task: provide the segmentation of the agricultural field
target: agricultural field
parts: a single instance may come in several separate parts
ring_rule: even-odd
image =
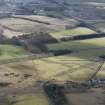
[[[97,88],[93,88],[91,89],[87,90],[89,91],[84,92],[80,93],[82,92],[78,92],[72,93],[74,92],[67,92],[69,93],[66,92],[64,93],[70,105],[72,103],[74,105],[78,105],[79,102],[80,104],[81,105],[85,105],[83,104],[88,105],[100,105],[101,102],[102,104],[103,105],[105,104],[104,97],[105,99],[104,89],[100,88],[95,89]]]
[[[15,104],[12,105],[49,105],[49,104],[48,100],[44,94],[45,93],[40,92],[42,93],[38,92],[40,93],[37,92],[37,93],[30,95],[17,96],[19,97],[17,98],[16,98],[18,102]],[[20,101],[23,100],[25,101]]]
[[[100,59],[100,57],[105,55],[105,49],[104,44],[105,38],[94,38],[96,39],[78,41],[62,42],[61,42],[54,44],[48,44],[47,47],[50,51],[63,50],[69,50],[73,52],[71,54],[55,57],[51,57],[38,60],[34,60],[36,67],[37,68],[38,68],[39,75],[44,79],[47,80],[52,80],[54,79],[60,81],[72,80],[73,81],[84,82],[90,78],[97,70],[101,62],[95,62],[95,61]],[[104,64],[103,66],[100,71],[100,72],[97,73],[96,76],[98,79],[104,79],[105,75],[104,66],[105,68]]]
[[[104,22],[105,14],[105,4],[100,3],[88,2],[92,0],[90,0],[86,2],[80,3],[84,0],[77,0],[75,3],[74,0],[26,0],[25,2],[21,0],[10,0],[4,1],[0,0],[1,9],[0,10],[0,105],[105,105],[105,20]],[[93,0],[98,2],[100,0]]]
[[[97,71],[98,67],[100,64],[100,62],[96,62],[88,60],[84,60],[84,59],[78,57],[74,57],[70,55],[66,55],[64,56],[52,57],[40,59],[33,60],[27,61],[22,61],[18,63],[14,63],[6,64],[0,66],[0,72],[1,70],[0,76],[2,81],[9,82],[13,84],[15,84],[19,86],[23,87],[31,85],[36,84],[38,80],[44,81],[45,82],[50,80],[63,81],[63,82],[66,81],[70,80],[78,82],[84,82],[89,78]],[[105,76],[105,70],[104,72],[105,67],[104,64],[102,70],[98,73],[97,74],[97,78],[104,78]],[[6,73],[9,76],[5,76]],[[25,75],[28,75],[26,78]],[[5,72],[4,70],[5,68]]]
[[[95,34],[96,32],[90,29],[81,27],[77,27],[77,28],[70,29],[62,31],[54,32],[50,33],[52,37],[53,36],[55,38],[60,39],[58,38],[67,37],[79,35],[82,35]]]
[[[37,87],[39,79],[40,81],[41,79],[39,75],[38,77],[38,71],[36,67],[35,66],[34,62],[31,60],[27,60],[29,61],[23,61],[11,63],[5,64],[0,64],[0,90],[1,92],[4,88],[4,87],[8,89],[10,86],[10,89],[14,88],[18,87],[17,88],[21,89],[25,88],[30,87],[30,88],[34,86]],[[3,82],[5,85],[2,86]]]
[[[105,43],[104,45],[105,38],[97,38],[93,39],[84,40],[76,41],[62,42],[61,42],[54,44],[50,44],[46,45],[50,52],[51,51],[56,50],[54,51],[59,50],[69,50],[73,52],[69,55],[76,57],[79,57],[85,59],[90,59],[88,58],[93,59],[95,59],[101,56],[104,56],[105,54]]]
[[[23,49],[22,47],[11,44],[0,44],[0,60],[2,61],[3,60],[7,60],[11,59],[24,57],[30,55],[32,54],[30,53],[25,50],[24,51],[24,47]]]
[[[9,18],[0,19],[0,25],[3,29],[3,33],[4,31],[3,35],[4,35],[11,38],[13,36],[17,36],[25,34],[34,33],[38,33],[42,32],[46,33],[47,31],[47,33],[55,31],[65,30],[67,26],[68,27],[72,27],[76,26],[77,22],[76,22],[73,20],[69,21],[71,20],[67,21],[66,19],[66,21],[64,20],[53,18],[42,16],[20,16],[22,15],[18,16],[17,18],[13,17]],[[49,24],[46,24],[47,23]]]
[[[52,24],[60,26],[60,25],[63,26],[69,25],[67,26],[71,25],[69,26],[75,26],[78,22],[76,20],[72,19],[65,18],[63,19],[54,18],[45,16],[35,15],[14,15],[14,17],[24,18],[27,19],[31,19],[33,21],[37,21],[35,20],[45,23],[43,22],[51,24],[54,25]]]
[[[24,89],[20,90],[21,92],[21,93],[16,91],[16,89],[13,89],[13,92],[14,90],[17,94],[14,95],[12,92],[11,94],[9,93],[8,95],[4,96],[2,100],[0,100],[1,103],[0,104],[3,105],[50,105],[50,104],[47,97],[42,89],[40,89],[33,87],[35,88],[30,87],[30,89],[22,90]],[[29,90],[32,89],[31,91]]]
[[[86,82],[97,70],[100,64],[100,62],[97,62],[85,60],[77,57],[73,57],[69,55],[65,55],[65,56],[54,57],[38,60],[33,61],[35,62],[36,68],[38,68],[38,72],[40,76],[43,80],[54,80],[63,82],[65,81],[72,80],[70,81],[81,82]],[[103,65],[103,70],[98,73],[96,77],[100,79],[104,78],[105,76],[104,66]]]
[[[25,33],[23,32],[27,33],[34,32],[36,26],[36,28],[41,25],[37,24],[39,23],[36,23],[22,19],[10,18],[5,18],[7,19],[2,19],[0,20],[0,24],[2,24],[2,25],[7,27],[14,31],[21,32],[22,32]],[[32,30],[33,30],[33,31],[32,32]]]
[[[31,59],[30,61],[18,62],[14,63],[4,64],[0,65],[0,92],[1,92],[0,97],[0,105],[34,105],[32,104],[37,105],[50,105],[50,104],[47,97],[44,92],[42,88],[42,87],[38,81],[41,80],[42,82],[42,79],[38,77],[37,67],[36,69],[35,64]],[[5,84],[5,86],[1,85],[1,84]]]

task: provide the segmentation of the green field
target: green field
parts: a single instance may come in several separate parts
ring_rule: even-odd
[[[70,80],[78,82],[84,82],[89,78],[96,72],[98,67],[100,64],[100,62],[96,62],[88,61],[88,60],[86,61],[83,59],[76,57],[70,56],[64,55],[66,56],[52,57],[49,58],[38,60],[33,61],[35,62],[37,69],[38,67],[38,72],[40,76],[43,80],[53,80],[53,79],[57,81],[66,81]],[[104,70],[100,71],[97,75],[97,78],[104,78],[105,76],[105,71]],[[104,66],[103,68],[105,69]]]
[[[82,82],[80,81],[85,81],[89,78],[96,72],[98,67],[100,64],[100,62],[94,62],[94,60],[98,60],[100,56],[104,56],[105,54],[105,50],[104,45],[105,47],[104,41],[105,43],[105,38],[95,38],[97,39],[86,40],[78,41],[62,42],[54,44],[50,44],[46,45],[49,50],[71,50],[72,52],[72,53],[67,55],[55,57],[51,57],[39,60],[35,60],[36,68],[38,68],[39,74],[42,78],[46,80],[50,80],[55,79],[55,80],[64,81],[68,80],[77,81]],[[101,71],[97,73],[97,78],[105,78],[105,67],[104,65]]]
[[[100,56],[105,56],[105,38],[96,38],[92,39],[83,40],[71,41],[65,41],[67,42],[58,41],[58,43],[49,44],[45,44],[45,46],[50,52],[67,50],[71,51],[71,53],[57,56],[49,57],[38,59],[28,59],[29,55],[33,54],[27,51],[29,50],[25,50],[22,46],[17,46],[13,44],[0,44],[0,58],[1,62],[0,69],[0,82],[7,83],[11,83],[4,90],[4,87],[0,89],[1,94],[0,97],[0,105],[49,105],[51,104],[42,87],[43,83],[47,82],[48,81],[59,81],[55,83],[63,84],[67,81],[72,81],[80,83],[85,83],[96,73],[98,69],[101,64],[101,62],[95,60],[100,60]],[[0,24],[5,25],[3,26],[9,27],[4,31],[5,35],[6,36],[10,37],[10,38],[14,36],[13,34],[18,34],[22,35],[24,33],[36,33],[40,31],[42,31],[46,32],[50,30],[50,35],[57,39],[64,37],[74,36],[79,35],[85,35],[97,33],[87,28],[79,27],[67,30],[65,30],[67,24],[65,21],[61,22],[61,21],[62,20],[45,17],[35,16],[25,16],[25,18],[28,18],[34,20],[39,20],[44,19],[43,22],[52,22],[50,23],[54,25],[47,25],[18,18],[10,18],[0,19]],[[105,63],[104,63],[100,71],[97,73],[95,77],[99,79],[105,79]],[[23,60],[21,61],[5,63],[5,61],[10,61],[14,59],[20,58],[24,58],[25,57],[27,61]]]
[[[4,100],[1,101],[0,105],[50,105],[46,96],[44,92],[42,91],[44,90],[39,90],[35,91],[32,93],[18,94],[14,97],[11,96],[13,95],[7,95],[5,98],[4,96]]]
[[[71,55],[75,57],[78,57],[86,59],[87,57],[87,59],[90,58],[98,57],[104,55],[105,55],[105,45],[104,41],[105,43],[105,38],[97,38],[95,39],[88,40],[76,41],[62,42],[54,44],[48,44],[47,47],[49,50],[68,50],[72,51],[72,54]]]
[[[59,38],[73,36],[80,35],[84,35],[96,33],[96,32],[90,29],[81,27],[77,27],[77,28],[70,29],[62,31],[61,31],[50,33],[52,37],[53,35],[53,37],[58,39]]]
[[[71,22],[58,19],[54,18],[52,18],[44,16],[33,16],[35,15],[30,16],[16,15],[20,18],[8,18],[0,19],[0,23],[3,28],[4,32],[4,35],[8,37],[9,37],[13,36],[14,33],[14,36],[18,36],[23,34],[30,33],[36,33],[43,32],[47,32],[47,33],[56,31],[65,30],[66,26],[68,26],[70,23],[71,27],[72,25],[75,26],[76,24],[75,22]],[[47,22],[50,24],[46,24],[38,22],[36,21]],[[27,19],[23,19],[22,19],[22,17],[25,18]],[[30,20],[26,20],[28,19],[32,19]]]
[[[0,60],[6,60],[15,58],[19,58],[24,57],[31,54],[31,53],[28,52],[22,48],[22,47],[10,44],[0,44]]]
[[[37,93],[30,95],[28,95],[18,96],[17,100],[19,101],[15,104],[12,105],[49,105],[48,101],[46,97],[46,95],[45,97],[43,93],[38,93],[37,91]],[[21,101],[22,100],[24,101]]]

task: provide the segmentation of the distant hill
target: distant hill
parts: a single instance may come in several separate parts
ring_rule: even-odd
[[[16,15],[41,15],[53,17],[60,18],[70,17],[75,18],[75,17],[81,19],[104,19],[105,17],[105,10],[100,10],[99,7],[100,9],[99,5],[100,6],[99,4],[97,8],[95,6],[91,5],[89,6],[88,4],[86,7],[87,2],[105,3],[105,0],[0,0],[0,11],[5,13],[4,11],[12,13]],[[85,4],[83,3],[86,2]],[[88,3],[90,4],[92,3]]]
[[[12,2],[16,2],[17,3],[21,2],[26,3],[30,2],[39,3],[59,3],[60,4],[64,2],[68,3],[81,2],[100,2],[98,3],[103,2],[105,2],[105,0],[0,0],[0,1],[4,2],[4,1],[8,2],[6,1]]]

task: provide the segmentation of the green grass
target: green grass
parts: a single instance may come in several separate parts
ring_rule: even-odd
[[[78,35],[83,35],[97,33],[92,30],[87,28],[79,27],[77,28],[72,29],[61,31],[51,33],[52,36],[58,39],[58,38],[65,37],[73,36]]]
[[[43,93],[35,93],[37,94],[30,95],[26,95],[20,96],[16,99],[18,99],[18,102],[15,104],[12,105],[49,105],[48,101],[46,97],[46,95],[45,97]],[[22,100],[22,101],[21,102],[21,100]]]
[[[7,95],[4,97],[3,98],[2,103],[1,101],[0,105],[50,105],[50,104],[47,97],[42,89],[40,90],[41,89],[39,89],[33,90],[33,93],[26,93],[16,94],[14,98],[11,94]]]
[[[64,30],[66,26],[70,24],[68,21],[64,21],[59,19],[46,17],[42,16],[33,16],[35,15],[27,16],[19,15],[19,17],[25,17],[29,19],[41,21],[51,23],[51,25],[49,25],[41,23],[30,21],[24,19],[16,18],[10,18],[0,19],[0,24],[2,24],[4,26],[9,28],[9,31],[6,30],[4,34],[5,36],[9,36],[8,37],[12,35],[10,34],[14,32],[16,33],[15,37],[17,35],[31,33],[37,33],[44,32],[51,33],[49,32]],[[75,25],[74,21],[73,23],[72,21],[71,24]],[[10,35],[8,35],[9,33]],[[6,32],[6,35],[5,34]]]
[[[62,42],[54,44],[50,44],[46,45],[49,50],[67,50],[65,49],[70,50],[73,52],[71,55],[77,57],[84,58],[88,58],[86,59],[91,58],[98,57],[102,55],[105,55],[105,47],[104,49],[105,45],[104,41],[105,43],[105,38],[95,38],[97,39],[86,40],[80,41],[76,41]]]
[[[83,61],[85,60],[77,57],[75,57],[68,55],[68,56],[66,55],[64,56],[54,57],[44,58],[46,59],[36,60],[34,61],[36,65],[36,68],[38,68],[38,72],[41,78],[42,76],[43,80],[51,80],[53,79],[59,81],[66,81],[70,80],[79,82],[83,82],[88,79],[92,74],[93,76],[93,73],[95,73],[99,65],[99,63],[97,63],[90,61]],[[97,77],[100,78],[103,76],[100,74],[98,74]],[[104,72],[103,77],[105,77],[105,73]],[[72,61],[73,60],[75,61]],[[81,61],[78,61],[79,60]]]
[[[79,41],[76,41],[64,42],[53,44],[48,44],[47,46],[49,50],[62,50],[67,49],[73,51],[72,53],[67,55],[55,57],[51,57],[44,59],[39,60],[35,60],[36,68],[37,66],[40,75],[43,79],[48,80],[53,79],[61,81],[71,80],[76,81],[84,81],[88,79],[89,77],[95,73],[98,67],[100,62],[93,62],[90,60],[94,60],[99,58],[99,56],[105,55],[105,38],[97,38],[95,39]],[[105,66],[103,66],[103,70],[101,71],[97,74],[97,78],[105,78],[105,70],[104,72]],[[73,60],[75,61],[72,61]]]
[[[0,60],[4,60],[8,59],[17,58],[23,57],[30,54],[31,53],[29,53],[21,47],[19,46],[14,45],[10,44],[5,45],[7,44],[1,44],[0,47]]]

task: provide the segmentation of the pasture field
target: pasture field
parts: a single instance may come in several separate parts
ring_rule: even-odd
[[[52,51],[53,50],[69,50],[73,52],[71,54],[55,57],[51,57],[43,59],[38,60],[34,60],[36,67],[37,69],[38,67],[39,74],[43,79],[50,80],[54,79],[60,81],[64,81],[69,80],[82,82],[87,80],[88,79],[96,72],[98,68],[101,63],[102,62],[96,62],[93,60],[99,60],[100,58],[100,56],[104,56],[105,54],[105,43],[104,45],[105,38],[94,38],[96,39],[78,41],[62,42],[54,44],[49,44],[48,43],[47,48]],[[105,65],[103,65],[103,66],[99,72],[97,73],[96,77],[99,78],[105,78]]]
[[[4,26],[8,27],[10,30],[19,32],[28,33],[32,33],[33,32],[34,34],[35,30],[35,26],[36,28],[40,25],[38,23],[36,23],[22,19],[12,18],[7,18],[3,19],[0,19],[0,24],[2,24]],[[41,27],[42,26],[40,26],[40,27]]]
[[[44,22],[54,25],[52,24],[57,25],[60,26],[58,25],[67,26],[65,25],[75,26],[78,22],[72,19],[62,19],[54,18],[46,16],[34,15],[14,15],[14,17],[18,17],[22,18],[31,19],[34,21],[35,20],[42,22]]]
[[[47,81],[51,80],[62,81],[64,82],[70,80],[78,82],[84,82],[89,78],[97,71],[98,67],[100,64],[100,62],[96,62],[88,60],[84,60],[84,59],[78,57],[74,57],[70,55],[66,55],[64,56],[52,57],[40,59],[33,60],[27,61],[16,63],[12,63],[0,66],[0,72],[1,81],[3,81],[10,82],[14,84],[18,84],[18,86],[20,86],[24,87],[30,85],[36,84],[38,80],[40,80],[44,82]],[[105,67],[104,64],[102,70],[98,73],[97,74],[97,78],[104,78],[105,76],[105,70],[104,72]],[[23,76],[26,75],[26,74],[30,76],[26,78]],[[10,73],[14,74],[12,76],[8,74],[12,74]],[[5,76],[7,73],[9,76]],[[18,75],[18,77],[16,76],[15,75]]]
[[[19,62],[7,64],[0,65],[0,82],[6,83],[10,83],[10,87],[4,87],[7,89],[2,88],[1,84],[0,87],[1,85],[0,92],[1,92],[0,97],[0,105],[50,105],[48,99],[43,90],[41,86],[40,87],[40,83],[38,86],[38,80],[40,80],[41,79],[37,77],[38,75],[34,62],[30,60],[30,61]],[[1,96],[3,95],[1,94],[7,94],[5,95]],[[2,100],[1,98],[2,96]]]
[[[55,44],[50,44],[46,45],[49,50],[68,50],[72,51],[72,53],[67,55],[58,56],[45,58],[41,59],[38,59],[27,62],[23,62],[10,64],[6,65],[6,67],[12,70],[17,71],[21,74],[23,75],[25,73],[30,74],[34,73],[34,77],[30,83],[34,80],[34,81],[41,80],[45,81],[49,80],[53,80],[54,79],[58,81],[65,81],[69,80],[82,82],[85,81],[97,71],[98,67],[100,64],[100,62],[94,62],[94,60],[98,60],[100,56],[104,56],[105,52],[105,47],[104,49],[105,43],[104,45],[105,38],[97,38],[95,39],[78,41],[62,42]],[[105,76],[105,70],[104,72],[105,67],[104,64],[101,71],[97,73],[97,78],[104,78]],[[24,83],[26,83],[25,81]],[[7,56],[6,57],[7,59]]]
[[[40,78],[38,76],[37,68],[36,68],[34,63],[31,59],[30,61],[18,62],[13,63],[5,64],[0,65],[0,82],[9,83],[13,86],[11,87],[15,87],[24,88],[30,86],[36,85],[38,80],[40,80]]]
[[[28,55],[31,55],[31,53],[30,53],[25,50],[24,51],[24,47],[23,49],[22,47],[11,44],[0,44],[0,60],[3,61],[1,60],[6,60],[11,59],[24,57]]]
[[[52,37],[53,36],[55,38],[60,39],[58,38],[67,37],[79,35],[82,35],[95,34],[96,32],[90,29],[81,27],[77,27],[77,28],[70,29],[62,31],[54,32],[50,33]]]
[[[11,62],[4,64],[0,64],[0,84],[5,83],[8,85],[4,88],[1,84],[0,87],[0,93],[1,91],[0,100],[0,105],[50,105],[49,100],[46,96],[44,92],[42,87],[43,83],[44,83],[48,81],[55,81],[53,80],[60,82],[64,84],[67,81],[72,81],[80,83],[82,82],[86,83],[94,74],[96,74],[95,78],[101,79],[105,79],[105,62],[102,66],[99,72],[97,72],[99,67],[102,63],[102,62],[95,60],[100,60],[100,56],[105,56],[105,38],[96,38],[92,39],[82,40],[75,41],[61,42],[50,44],[45,44],[45,46],[48,50],[49,51],[57,51],[70,50],[71,52],[70,54],[66,54],[57,56],[49,57],[38,59],[33,59],[31,60],[27,58],[27,61]],[[49,32],[54,38],[59,39],[59,38],[72,36],[81,35],[95,34],[96,32],[87,28],[79,27],[66,30],[67,26],[71,23],[71,27],[77,23],[73,20],[70,20],[64,21],[57,19],[41,16],[24,16],[20,15],[22,16],[17,16],[20,18],[10,18],[0,19],[0,24],[3,28],[4,29],[3,34],[8,37],[11,38],[14,36],[16,36],[29,33],[37,33],[41,31],[45,32]],[[17,46],[12,44],[0,44],[0,60],[5,63],[6,60],[10,60],[14,59],[27,57],[32,54],[26,50],[21,46]],[[36,20],[50,23],[50,25],[42,23],[35,22]],[[6,93],[6,96],[3,101],[1,95],[3,94]],[[65,94],[68,99],[75,95],[71,94],[70,96]],[[33,19],[31,20],[26,20],[28,19]],[[22,19],[22,18],[26,18],[27,19]],[[94,96],[93,93],[92,96]],[[75,97],[78,98],[78,96]]]
[[[19,101],[15,104],[12,105],[49,105],[49,103],[46,97],[43,93],[38,93],[37,91],[37,93],[30,95],[28,95],[18,96],[17,100]],[[22,100],[24,101],[21,101]]]
[[[74,57],[68,55],[64,55],[66,56],[52,57],[49,58],[38,60],[33,61],[35,62],[36,68],[38,68],[38,72],[40,76],[41,77],[46,80],[54,80],[52,79],[59,81],[67,81],[69,80],[79,82],[84,82],[90,78],[97,70],[99,65],[100,65],[100,62],[97,62],[85,60],[77,57],[78,58]],[[103,65],[103,70],[98,73],[97,74],[97,78],[104,78],[105,76],[104,66]]]
[[[24,94],[21,90],[21,93],[19,92],[17,92],[21,94],[17,94],[16,94],[14,98],[12,94],[7,94],[1,101],[0,105],[50,105],[50,104],[47,97],[42,89],[32,89],[32,88],[31,86],[32,91],[31,89],[32,92],[29,93],[24,90],[22,91],[26,92]],[[28,92],[29,90],[28,88],[28,90],[26,89]]]
[[[70,92],[66,92],[64,93],[70,105],[72,103],[74,105],[78,105],[78,103],[81,105],[100,105],[101,102],[102,104],[103,105],[105,104],[104,101],[105,96],[104,91],[104,89],[100,88],[92,88],[87,91],[85,92],[80,93],[82,92],[74,92],[76,93]]]
[[[51,32],[65,30],[67,26],[73,27],[76,26],[77,23],[71,21],[71,22],[58,19],[54,18],[47,17],[41,16],[33,16],[35,15],[29,16],[23,16],[19,15],[18,18],[14,18],[12,17],[10,18],[0,19],[0,26],[3,27],[4,33],[2,34],[8,37],[17,36],[28,33],[28,34],[31,33],[36,33],[45,32],[49,33]],[[46,22],[50,24],[46,24],[43,22]],[[32,20],[27,20],[27,19],[31,19]],[[39,22],[36,21],[41,21]]]
[[[104,56],[105,54],[105,45],[104,41],[105,43],[105,38],[96,38],[94,39],[85,40],[77,41],[62,42],[61,42],[54,44],[50,44],[46,45],[50,52],[51,49],[51,51],[54,50],[68,50],[72,51],[71,57],[72,56],[78,57],[86,59],[93,58],[93,59],[98,57],[100,56]]]

